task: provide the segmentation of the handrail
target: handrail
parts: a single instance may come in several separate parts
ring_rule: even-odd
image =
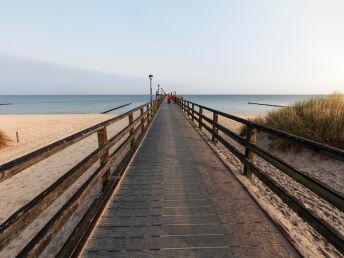
[[[327,156],[340,160],[340,161],[344,161],[344,150],[333,147],[302,137],[280,130],[263,125],[232,115],[226,113],[221,111],[217,110],[189,101],[183,100],[189,103],[209,111],[244,124],[250,127],[254,127],[260,130],[273,135],[284,138],[305,146]]]
[[[46,158],[54,154],[71,145],[80,141],[90,135],[101,129],[122,119],[126,117],[131,113],[135,112],[141,108],[142,108],[148,105],[144,104],[133,109],[115,117],[102,122],[78,132],[64,138],[41,148],[6,163],[0,165],[0,182],[1,182],[13,176],[37,163]]]
[[[254,154],[260,157],[329,203],[342,212],[344,211],[344,198],[343,194],[332,189],[325,184],[305,174],[288,163],[258,146],[255,142],[256,136],[256,130],[258,129],[266,133],[285,138],[301,144],[307,148],[314,149],[321,153],[341,161],[344,161],[344,151],[302,137],[296,136],[286,132],[262,125],[213,109],[183,99],[175,96],[175,103],[180,106],[185,113],[189,116],[191,121],[196,121],[200,129],[204,128],[207,131],[212,135],[212,140],[215,144],[218,141],[238,158],[244,165],[243,175],[251,178],[252,173],[265,184],[287,204],[291,208],[303,218],[316,230],[340,251],[344,253],[344,241],[341,235],[336,233],[335,229],[325,221],[317,215],[312,213],[302,202],[295,197],[288,194],[286,190],[273,179],[259,168],[254,162]],[[218,121],[219,115],[236,121],[244,124],[248,127],[246,139],[223,126]],[[218,131],[234,140],[245,148],[245,155],[222,137],[219,135]],[[213,119],[203,114],[204,109],[213,113]],[[199,108],[199,112],[195,110],[195,106]],[[210,126],[209,126],[202,121],[206,121]]]
[[[13,171],[6,179],[50,156],[92,134],[97,133],[99,147],[63,175],[37,196],[14,213],[0,225],[0,252],[48,207],[59,197],[95,163],[100,159],[100,165],[67,202],[50,220],[32,240],[25,247],[18,256],[38,256],[44,249],[57,231],[69,218],[91,190],[98,179],[102,179],[103,185],[103,189],[93,204],[98,212],[106,201],[101,198],[106,198],[111,195],[108,191],[113,191],[117,183],[121,176],[119,172],[125,168],[146,131],[154,116],[163,100],[163,98],[158,99],[135,108],[123,114],[83,130],[29,154],[0,166],[1,169],[6,168],[5,172],[8,171]],[[117,133],[111,139],[107,139],[107,131],[106,127],[126,117],[129,119],[129,125]],[[119,157],[121,161],[115,172],[119,174],[110,174],[110,168]],[[83,228],[86,232],[90,225],[79,225],[77,226]],[[110,149],[118,143],[119,144],[110,156]],[[134,120],[134,113],[139,110],[140,114]],[[129,149],[124,156],[122,154],[128,147]],[[94,217],[98,213],[92,213]],[[74,240],[73,244],[77,244]],[[70,244],[70,248],[74,248]]]

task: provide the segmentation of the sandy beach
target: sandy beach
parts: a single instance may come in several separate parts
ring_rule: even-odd
[[[0,130],[4,132],[11,141],[8,147],[0,149],[0,164],[7,162],[41,147],[45,146],[64,137],[105,120],[110,118],[114,115],[86,114],[50,114],[48,115],[42,114],[36,115],[0,115]],[[16,140],[16,132],[18,132],[19,138],[19,144]]]
[[[74,133],[108,119],[114,116],[113,114],[108,115],[90,114],[67,114],[65,115],[4,115],[0,116],[0,120],[1,130],[12,140],[9,146],[0,150],[0,164],[4,163],[40,148]],[[98,147],[97,136],[94,134],[59,152],[14,176],[0,183],[0,223],[2,223],[12,214],[43,191],[55,181],[89,154]],[[55,201],[12,242],[0,253],[0,257],[7,256],[15,256],[20,249],[30,240],[55,213],[89,176],[100,165],[98,161],[80,178],[70,187]],[[108,127],[108,136],[111,137],[128,123],[125,118],[117,123]],[[90,203],[95,194],[100,188],[98,186],[90,197],[88,203],[86,203],[72,220],[76,223]],[[56,241],[61,242],[61,240],[67,236],[68,228],[56,237]],[[19,131],[19,143],[16,143],[15,131]],[[51,248],[56,251],[57,245],[53,244]],[[53,252],[49,251],[49,256],[53,256]],[[69,230],[73,228],[69,226]]]

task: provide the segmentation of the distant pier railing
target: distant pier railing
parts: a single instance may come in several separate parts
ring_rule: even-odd
[[[163,97],[133,109],[127,112],[81,131],[33,152],[0,166],[0,182],[6,180],[60,151],[92,135],[97,134],[98,148],[83,159],[33,199],[14,213],[0,225],[0,252],[46,209],[95,164],[100,160],[100,165],[56,213],[19,253],[18,257],[38,257],[49,243],[52,238],[74,213],[80,205],[94,189],[97,183],[102,182],[102,188],[92,204],[60,251],[58,257],[68,257],[76,254],[93,226],[120,179],[125,169],[147,130],[163,99]],[[128,125],[108,140],[107,127],[124,119],[128,119]],[[110,168],[114,170],[111,174]]]
[[[292,209],[311,225],[317,231],[334,246],[341,252],[344,252],[344,238],[326,222],[316,214],[307,208],[304,203],[288,193],[285,188],[264,172],[254,162],[256,155],[275,167],[320,197],[328,202],[342,212],[344,211],[344,198],[343,194],[312,178],[290,164],[281,159],[275,155],[263,149],[256,144],[257,129],[269,135],[281,138],[290,142],[299,144],[307,148],[337,160],[344,161],[344,150],[335,148],[301,137],[279,130],[252,122],[248,120],[219,111],[184,99],[180,97],[175,97],[174,100],[189,117],[193,122],[196,121],[200,129],[205,129],[211,136],[214,143],[219,142],[239,159],[244,166],[243,175],[251,179],[252,173],[267,186],[287,204]],[[246,137],[242,137],[234,132],[226,128],[218,122],[219,116],[224,117],[243,124],[247,129],[247,133]],[[235,141],[246,149],[244,154],[218,133],[220,132]],[[210,117],[203,114],[206,110],[210,113]]]

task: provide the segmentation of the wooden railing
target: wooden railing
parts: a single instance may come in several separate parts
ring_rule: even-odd
[[[20,257],[36,257],[40,255],[53,237],[68,220],[93,190],[96,184],[102,181],[102,189],[73,232],[58,254],[59,257],[66,257],[75,256],[79,251],[93,226],[120,179],[126,167],[142,139],[149,125],[163,100],[161,98],[131,110],[125,113],[79,132],[24,156],[0,166],[0,182],[9,178],[62,150],[96,133],[98,137],[98,148],[82,160],[37,196],[10,216],[5,222],[0,225],[0,252],[46,209],[56,200],[93,165],[100,160],[100,165],[46,224],[24,248],[19,254]],[[107,136],[107,127],[127,118],[129,124],[108,140]],[[114,152],[110,153],[111,148],[115,148]],[[110,168],[115,171],[110,174]],[[115,161],[119,163],[113,167]]]
[[[192,120],[197,122],[200,129],[204,129],[211,134],[211,138],[214,143],[219,142],[239,159],[243,163],[244,167],[243,175],[251,178],[253,174],[267,186],[276,194],[291,208],[305,220],[326,239],[340,251],[344,253],[344,239],[325,221],[306,207],[302,202],[295,197],[290,195],[283,186],[278,183],[254,163],[256,155],[275,167],[329,203],[342,212],[344,211],[344,201],[343,194],[332,189],[321,182],[310,177],[290,164],[269,152],[256,145],[256,135],[258,130],[272,136],[281,138],[290,142],[300,144],[306,148],[340,161],[344,161],[344,151],[340,149],[335,148],[301,137],[286,132],[262,125],[210,108],[185,100],[179,97],[174,97],[175,102]],[[217,121],[220,116],[245,124],[247,133],[246,137],[242,137],[222,125]],[[227,140],[219,134],[219,131],[235,141],[245,148],[244,154]],[[204,111],[208,111],[210,117],[203,114]]]

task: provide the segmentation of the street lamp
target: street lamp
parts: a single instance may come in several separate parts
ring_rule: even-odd
[[[160,95],[160,84],[158,84],[158,95]]]
[[[152,103],[152,81],[153,75],[151,74],[149,75],[150,83],[150,100]]]

